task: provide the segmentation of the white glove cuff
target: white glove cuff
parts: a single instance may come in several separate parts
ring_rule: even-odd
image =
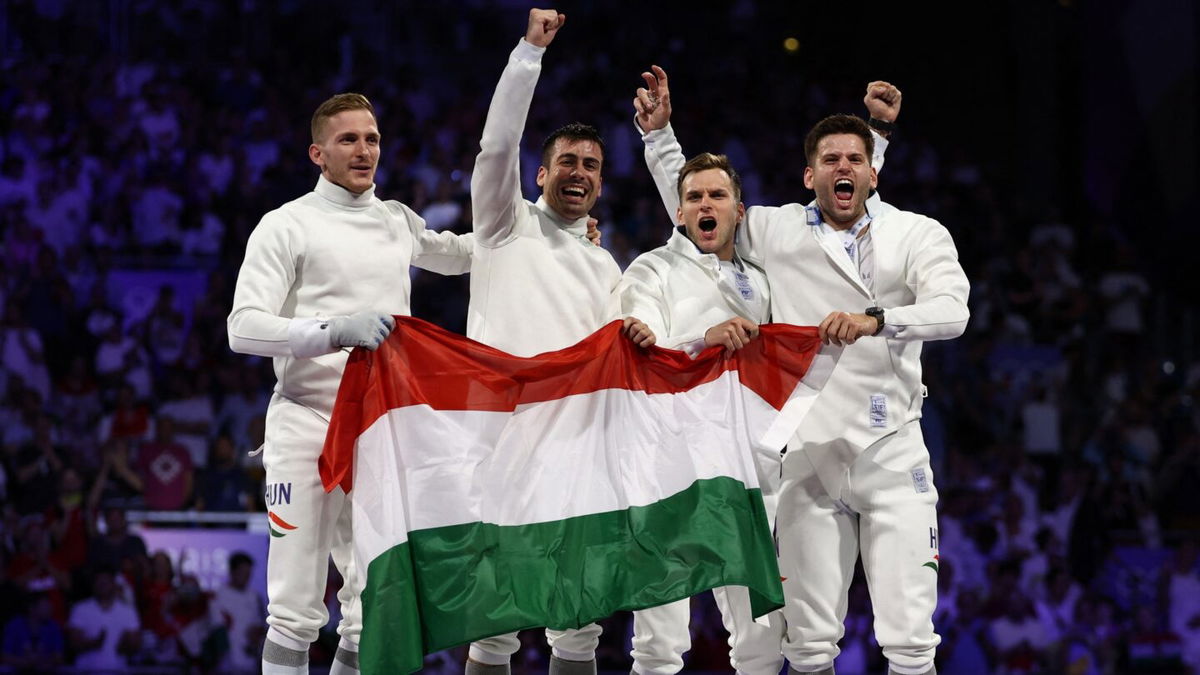
[[[338,351],[332,342],[331,332],[328,326],[329,319],[325,318],[315,317],[311,318],[294,318],[290,320],[288,327],[288,343],[293,355],[297,358],[310,358]]]
[[[666,126],[661,129],[646,131],[641,128],[636,119],[636,114],[634,120],[634,124],[644,143],[648,145],[652,145],[666,141],[673,140],[675,136],[672,125],[668,122]]]

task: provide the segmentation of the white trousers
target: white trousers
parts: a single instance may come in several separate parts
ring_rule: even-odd
[[[322,417],[307,408],[274,394],[268,409],[263,463],[266,471],[266,500],[271,533],[267,567],[268,623],[276,632],[296,642],[285,646],[294,649],[315,641],[330,617],[324,600],[330,555],[345,581],[338,595],[342,616],[337,630],[343,639],[357,645],[361,631],[360,580],[355,573],[352,557],[351,510],[347,495],[339,487],[327,494],[322,487],[317,465],[328,425]]]
[[[576,661],[589,661],[594,659],[602,629],[599,625],[592,623],[577,629],[561,631],[547,628],[545,633],[553,655],[565,660]],[[471,643],[469,650],[469,658],[480,663],[491,665],[501,665],[509,663],[511,656],[519,650],[520,644],[517,632],[483,639]]]
[[[803,443],[789,452],[784,463],[777,526],[787,628],[782,651],[792,665],[803,671],[831,664],[838,653],[856,559],[861,555],[873,607],[875,637],[889,663],[906,669],[931,665],[939,640],[931,620],[936,607],[938,536],[936,516],[937,493],[918,421],[914,421],[864,450],[832,485],[818,476],[840,475],[820,465],[836,455],[834,444]]]

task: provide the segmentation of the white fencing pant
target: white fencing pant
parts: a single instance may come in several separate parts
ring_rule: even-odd
[[[553,655],[568,661],[590,661],[594,659],[602,629],[598,624],[592,623],[577,629],[561,631],[547,628],[545,633]],[[471,643],[469,650],[469,658],[484,665],[502,665],[510,663],[511,655],[520,650],[520,643],[517,632],[483,639]]]
[[[679,672],[683,666],[683,654],[691,647],[690,630],[690,597],[663,605],[633,612],[633,634],[631,655],[634,661],[632,671],[641,675],[669,675]]]
[[[745,587],[732,586],[713,589],[713,593],[729,638],[731,663],[740,675],[777,675],[782,667],[783,659],[780,647],[784,634],[782,613],[778,611],[770,613],[767,625],[755,621],[752,617],[748,591]],[[657,607],[633,612],[634,626],[631,655],[634,661],[633,671],[645,675],[668,675],[679,672],[683,666],[683,654],[690,649],[690,598]],[[768,522],[774,523],[781,476],[781,454],[777,449],[758,448],[755,452],[756,469]]]
[[[778,675],[783,665],[781,646],[785,631],[782,610],[775,610],[756,622],[752,616],[748,590],[741,586],[730,586],[713,589],[714,598],[721,613],[723,625],[729,634],[730,661],[737,673],[745,675]],[[690,598],[672,603],[634,612],[634,634],[632,642],[633,671],[642,675],[669,675],[679,672],[683,666],[683,655],[691,646],[689,627],[690,611]]]
[[[324,600],[330,554],[345,582],[338,594],[342,617],[337,630],[343,641],[357,646],[361,629],[360,580],[355,573],[352,555],[351,510],[347,495],[339,488],[327,494],[324,490],[318,471],[318,463],[328,424],[322,417],[305,407],[274,394],[268,409],[263,461],[266,472],[266,501],[271,532],[267,565],[268,623],[276,641],[291,649],[307,648],[328,621],[329,615]]]
[[[929,667],[940,639],[934,631],[932,617],[936,607],[938,552],[936,509],[937,493],[918,421],[914,421],[865,449],[851,465],[842,469],[836,485],[824,484],[818,474],[819,463],[838,456],[837,441],[826,445],[807,443],[788,453],[780,494],[777,527],[786,602],[784,610],[788,630],[782,649],[791,665],[802,671],[831,664],[840,651],[837,644],[843,635],[849,588],[860,549],[874,613],[874,635],[890,664],[906,669]],[[821,476],[837,475],[822,467]]]
[[[784,662],[781,646],[785,636],[786,625],[782,610],[776,610],[755,621],[752,617],[748,590],[740,585],[713,589],[714,597],[721,614],[724,627],[729,632],[730,660],[732,666],[739,675],[778,675]]]

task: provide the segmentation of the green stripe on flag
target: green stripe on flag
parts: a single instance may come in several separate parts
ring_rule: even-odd
[[[759,489],[750,489],[731,477],[698,480],[686,490],[651,505],[531,525],[509,526],[475,523],[409,532],[409,541],[389,549],[370,563],[364,592],[360,663],[363,673],[411,672],[420,668],[425,654],[484,637],[532,627],[574,628],[608,616],[614,612],[660,605],[724,585],[747,585],[756,615],[782,606],[783,598],[773,541]]]

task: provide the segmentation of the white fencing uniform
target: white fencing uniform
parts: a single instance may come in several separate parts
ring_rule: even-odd
[[[530,356],[571,346],[618,317],[618,305],[612,292],[620,279],[620,270],[610,253],[586,240],[587,217],[568,222],[555,213],[542,198],[535,204],[522,198],[519,161],[520,142],[545,50],[522,40],[512,52],[492,98],[471,183],[473,228],[476,235],[467,326],[467,336],[517,356]],[[593,623],[578,630],[545,631],[556,657],[571,661],[593,660],[601,629]],[[506,664],[519,647],[516,633],[478,640],[470,648],[470,659],[489,665]]]
[[[871,263],[860,267],[848,255],[839,236],[820,223],[816,209],[797,204],[749,208],[736,245],[740,256],[763,267],[773,290],[772,315],[776,322],[815,326],[832,311],[860,312],[873,305],[884,309],[886,325],[880,337],[865,337],[844,349],[838,364],[790,445],[780,491],[777,521],[787,629],[782,652],[797,670],[817,670],[833,663],[842,634],[847,592],[860,546],[874,608],[876,638],[894,670],[917,673],[930,666],[938,640],[931,619],[936,605],[937,530],[935,509],[937,494],[918,422],[925,389],[921,382],[920,356],[922,341],[958,337],[966,327],[969,286],[948,231],[936,221],[880,203],[877,196],[867,201]],[[644,135],[647,161],[670,213],[679,199],[663,186],[672,185],[685,160],[670,126]]]
[[[704,334],[709,328],[737,316],[761,325],[770,319],[770,296],[766,276],[760,268],[740,260],[722,262],[713,254],[701,253],[680,226],[676,228],[666,245],[640,255],[627,268],[619,288],[622,315],[639,318],[655,333],[659,347],[684,350],[694,356],[704,349]],[[633,669],[635,673],[661,675],[679,672],[683,666],[683,655],[690,647],[690,599],[686,599],[665,605],[634,612]],[[753,622],[747,592],[741,587],[713,589],[727,629],[730,633],[731,663],[741,672],[778,674],[782,660],[778,625],[782,625],[782,616],[773,617],[774,627]],[[756,455],[759,479],[769,522],[775,517],[775,496],[780,476],[780,456],[778,452]]]
[[[264,454],[267,504],[272,531],[267,569],[269,640],[289,649],[305,652],[329,618],[323,599],[330,552],[346,581],[339,595],[343,617],[338,628],[344,646],[357,646],[362,617],[351,556],[350,508],[340,487],[327,494],[322,487],[317,465],[348,353],[332,345],[325,318],[372,310],[397,315],[409,315],[410,264],[444,273],[460,274],[469,270],[472,238],[426,230],[424,222],[404,204],[376,199],[373,188],[358,196],[320,177],[315,190],[266,214],[249,237],[244,261],[238,275],[228,327],[229,343],[235,352],[273,357],[277,381],[267,412]]]

